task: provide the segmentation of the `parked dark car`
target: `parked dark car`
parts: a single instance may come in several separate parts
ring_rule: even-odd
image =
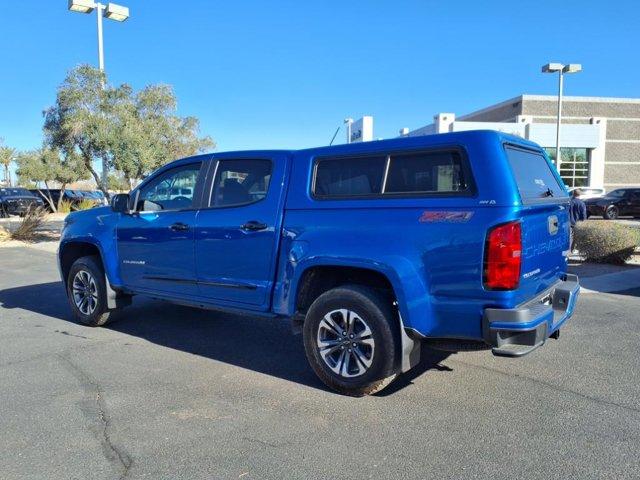
[[[613,190],[602,197],[586,199],[587,210],[589,216],[597,215],[607,219],[615,219],[621,216],[627,216],[640,217],[640,188],[627,188]]]
[[[30,208],[36,208],[44,205],[44,203],[42,199],[34,195],[28,190],[26,188],[14,187],[7,188],[0,188],[0,217],[5,218],[11,215],[17,215],[24,216]]]
[[[72,210],[77,210],[80,202],[84,200],[90,200],[94,202],[96,206],[107,205],[108,203],[105,198],[103,193],[99,191],[90,191],[67,189],[64,193],[64,200],[70,203]],[[47,199],[46,200],[47,190],[45,189],[30,189],[31,193],[44,200],[45,204],[49,211],[52,211]],[[49,189],[48,191],[54,204],[57,205],[60,198],[61,189]]]
[[[39,189],[32,189],[29,191],[43,200],[44,200],[46,208],[50,211],[52,211],[46,196],[49,195],[54,204],[57,205],[60,198],[61,193],[61,189]],[[64,200],[65,200],[71,203],[77,201],[72,193],[68,189],[64,193]]]

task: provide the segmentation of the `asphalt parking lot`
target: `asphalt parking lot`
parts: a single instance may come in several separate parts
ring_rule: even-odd
[[[339,396],[325,389],[307,365],[300,337],[293,336],[287,323],[196,310],[138,298],[109,328],[91,329],[71,322],[52,253],[24,248],[0,248],[0,479],[109,479],[126,478],[171,479],[302,478],[565,479],[640,478],[640,299],[632,294],[583,294],[574,317],[560,337],[522,359],[501,359],[484,352],[450,354],[430,352],[417,369],[377,396],[358,399]]]

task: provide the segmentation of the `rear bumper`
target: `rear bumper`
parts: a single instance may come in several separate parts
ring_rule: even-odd
[[[580,289],[579,281],[576,275],[566,274],[564,278],[547,290],[533,299],[513,309],[506,309],[488,308],[484,310],[482,329],[484,340],[492,347],[492,351],[495,355],[508,356],[521,356],[544,344],[547,338],[555,332],[572,316]]]

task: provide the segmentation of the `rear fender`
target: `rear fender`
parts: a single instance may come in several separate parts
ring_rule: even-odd
[[[274,296],[274,312],[280,314],[292,317],[296,312],[296,302],[303,274],[310,268],[321,266],[330,267],[350,267],[371,270],[384,275],[392,286],[397,306],[405,328],[417,330],[414,319],[421,319],[420,324],[430,317],[430,311],[429,292],[423,280],[409,260],[398,257],[394,259],[395,264],[391,265],[362,258],[343,258],[319,256],[306,257],[297,261],[294,254],[289,256],[284,278],[277,284]],[[408,297],[414,300],[407,302]],[[424,327],[420,327],[421,332]]]

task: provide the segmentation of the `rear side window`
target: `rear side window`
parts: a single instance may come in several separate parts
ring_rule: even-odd
[[[371,197],[391,197],[421,195],[454,194],[470,191],[471,173],[458,150],[439,150],[435,151],[404,153],[395,153],[384,155],[343,158],[321,159],[317,161],[314,180],[313,193],[317,198]]]
[[[315,196],[325,197],[366,196],[380,194],[381,192],[386,160],[386,156],[373,156],[371,157],[361,157],[319,160],[316,168],[314,191]]]
[[[271,177],[272,165],[270,160],[254,159],[246,160],[221,160],[218,165],[216,176],[212,189],[209,206],[216,207],[225,207],[247,205],[263,200],[266,196]]]
[[[460,156],[458,152],[443,151],[439,152],[422,153],[403,155],[391,155],[389,168],[384,190],[384,193],[447,193],[458,192],[467,190],[467,186]]]
[[[542,153],[510,146],[506,146],[505,150],[518,187],[519,192],[523,202],[531,202],[556,197],[566,197],[567,195],[561,185],[553,174],[551,167]]]

